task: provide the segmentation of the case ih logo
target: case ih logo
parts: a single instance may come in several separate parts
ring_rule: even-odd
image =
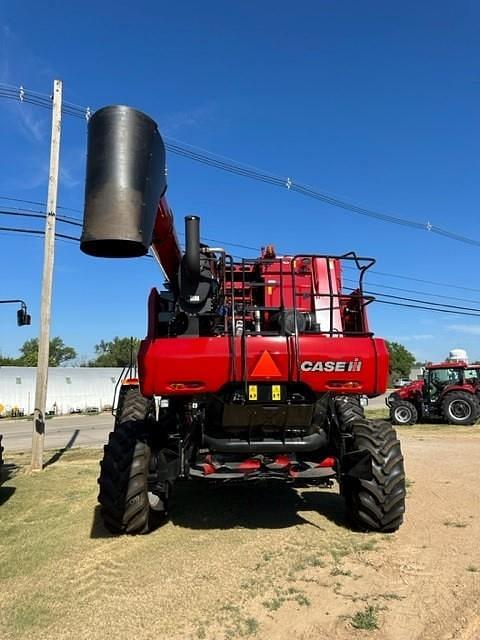
[[[360,372],[362,365],[362,361],[358,358],[347,361],[303,361],[300,368],[304,372]]]

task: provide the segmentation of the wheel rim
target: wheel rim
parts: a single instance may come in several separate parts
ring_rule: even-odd
[[[407,424],[411,419],[411,410],[406,407],[397,407],[394,412],[394,416],[397,422],[403,424]]]
[[[148,499],[150,508],[154,511],[163,511],[165,508],[164,504],[164,500],[158,495],[150,491],[148,491]]]
[[[459,399],[451,402],[448,409],[451,417],[458,420],[466,420],[471,417],[472,411],[470,404],[464,400]]]

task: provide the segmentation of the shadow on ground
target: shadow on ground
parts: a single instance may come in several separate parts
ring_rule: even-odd
[[[344,502],[336,490],[320,488],[311,488],[299,491],[290,485],[265,481],[260,484],[216,485],[200,481],[177,482],[175,488],[168,519],[161,524],[170,521],[176,526],[192,529],[214,529],[225,530],[239,527],[253,529],[278,529],[307,524],[321,529],[321,526],[309,520],[305,512],[316,512],[340,527],[348,527],[347,523]],[[114,536],[105,529],[102,521],[99,504],[94,509],[90,538],[107,538]]]
[[[105,527],[102,520],[101,515],[101,508],[98,504],[94,509],[92,522],[90,534],[90,538],[93,539],[111,538],[116,536],[108,531]]]
[[[7,481],[16,475],[20,469],[20,466],[14,463],[6,463],[1,466],[0,471],[0,485]]]
[[[336,524],[346,526],[344,500],[333,490],[316,488],[300,491],[287,484],[265,482],[255,484],[208,486],[207,483],[186,482],[179,483],[175,490],[170,519],[175,525],[195,529],[226,529],[240,527],[256,529],[261,528],[273,529],[290,527],[302,524],[317,526],[305,517],[305,512],[313,511],[319,513]]]
[[[72,448],[80,432],[80,429],[75,429],[71,437],[65,446],[54,453],[48,461],[44,465],[44,469],[52,465],[62,458],[65,453]]]
[[[18,465],[11,463],[3,464],[0,470],[0,506],[7,502],[13,495],[16,491],[15,487],[7,486],[3,486],[3,483],[6,482],[15,476],[19,469]]]
[[[16,490],[15,487],[10,487],[0,486],[0,506],[1,506],[5,503],[12,497]]]

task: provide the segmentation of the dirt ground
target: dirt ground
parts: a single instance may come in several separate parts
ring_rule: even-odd
[[[369,638],[377,640],[480,640],[480,428],[417,427],[400,429],[408,480],[406,521],[398,533],[391,535],[352,533],[345,526],[343,504],[335,490],[295,489],[279,484],[211,488],[192,482],[179,487],[171,521],[151,535],[131,538],[111,538],[101,525],[95,505],[99,451],[70,451],[36,477],[10,465],[9,476],[0,488],[0,612],[0,638],[71,639],[197,639],[217,640],[238,638],[319,640]],[[12,461],[20,464],[26,460],[17,455]]]

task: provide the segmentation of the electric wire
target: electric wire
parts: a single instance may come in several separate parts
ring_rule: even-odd
[[[404,303],[400,303],[389,301],[376,299],[375,303],[390,305],[400,307],[410,308],[443,313],[458,315],[473,317],[480,317],[480,314],[450,310],[434,308]]]
[[[401,279],[405,279],[425,284],[443,287],[458,289],[480,293],[480,289],[466,287],[456,284],[434,281],[398,274],[382,272],[374,268],[367,274],[373,273],[376,275]],[[468,299],[443,295],[437,293],[433,294],[426,292],[396,287],[379,283],[371,283],[371,284],[384,287],[388,289],[397,290],[424,295],[434,295],[438,297],[458,300],[468,302],[473,302]],[[220,239],[216,239],[208,237],[203,237],[204,240],[225,246],[232,246],[260,253],[261,248],[253,246],[229,242]],[[9,196],[0,195],[0,200],[4,200],[41,206],[46,208],[47,204],[44,202],[28,200]],[[82,213],[80,209],[57,205],[58,209]],[[63,217],[80,222],[79,218],[68,216],[63,213]],[[344,269],[353,271],[357,271],[355,267],[344,265]],[[178,232],[179,235],[184,235],[182,232]],[[24,208],[18,210],[24,211]]]
[[[41,236],[45,235],[43,230],[7,227],[0,226],[0,232],[10,232],[20,234],[28,234]],[[55,236],[62,239],[79,242],[80,238],[57,232],[55,232]]]
[[[7,211],[0,208],[0,215],[4,215],[11,216],[31,218],[44,219],[46,218],[46,214],[42,212],[38,212],[28,211],[29,212],[21,211]],[[82,227],[81,222],[74,221],[68,218],[61,216],[56,215],[56,220],[62,223],[67,224],[78,227]]]
[[[400,307],[416,309],[473,317],[480,317],[480,309],[473,308],[434,302],[380,293],[372,291],[363,292],[368,295],[378,296],[382,298],[387,297],[396,301],[375,298],[375,302],[382,304],[387,304]],[[14,227],[6,227],[0,226],[0,232],[8,232],[18,234],[27,234],[37,236],[44,236],[44,231],[36,229],[29,229]],[[80,238],[56,231],[55,235],[58,239],[70,241],[78,243]],[[36,214],[28,213],[26,217],[41,217],[46,218],[45,214]],[[421,304],[408,304],[411,302],[419,303]],[[148,254],[146,258],[152,258]],[[395,302],[400,299],[403,302]],[[80,224],[75,226],[82,226]],[[471,313],[472,311],[477,313]]]
[[[452,240],[475,246],[480,246],[480,240],[456,233],[433,224],[429,221],[421,222],[359,206],[347,201],[295,181],[288,177],[282,177],[236,162],[172,139],[165,137],[166,148],[172,153],[215,168],[293,191],[301,195],[315,199],[329,205],[360,215],[385,222],[428,232],[433,233]],[[47,108],[51,108],[52,99],[49,95],[10,85],[0,84],[0,97],[15,99]],[[92,113],[91,108],[64,101],[62,111],[67,115],[73,116],[88,121]]]
[[[29,204],[46,208],[48,204],[44,202],[28,200],[15,197],[7,196],[0,195],[0,200]],[[76,212],[82,214],[83,212],[79,209],[58,205],[57,204],[57,209],[60,209],[68,211]]]
[[[368,295],[374,295],[378,300],[378,296],[398,300],[420,303],[424,304],[427,303],[432,306],[448,308],[455,309],[460,309],[466,311],[474,311],[480,313],[480,308],[474,308],[457,305],[453,305],[445,303],[439,303],[432,301],[428,301],[419,299],[393,295],[376,292],[372,291],[364,290],[364,293]]]
[[[400,287],[396,287],[391,285],[386,285],[382,283],[377,282],[373,282],[369,280],[368,284],[372,286],[377,286],[382,287],[385,289],[428,296],[433,297],[459,301],[470,303],[479,304],[480,306],[480,301],[455,296],[451,296],[437,293],[432,293],[424,291],[414,290]],[[356,284],[355,280],[347,278],[343,278],[343,282]],[[367,278],[369,274],[367,271]]]
[[[276,186],[281,186],[300,194],[320,201],[326,204],[344,209],[354,213],[390,223],[435,233],[447,238],[480,247],[480,241],[439,227],[428,222],[424,223],[364,208],[304,185],[295,182],[289,178],[283,178],[231,160],[182,143],[166,138],[166,148],[174,154],[232,173]],[[15,99],[51,110],[52,96],[29,90],[28,94],[23,87],[14,87],[10,85],[0,85],[0,97]],[[379,303],[466,315],[471,315],[457,310],[480,311],[476,309],[399,296],[369,292],[373,295],[399,300],[428,304],[442,309],[399,303],[376,299]],[[62,109],[64,114],[88,120],[91,114],[90,108],[63,101]],[[408,279],[437,286],[448,286],[463,290],[480,292],[480,290],[456,285],[450,285],[427,280],[376,271],[375,274]],[[258,252],[258,248],[236,243],[227,243],[216,239],[204,238],[208,241]],[[39,212],[26,212],[22,211],[10,212],[0,211],[3,214],[40,218],[46,215]],[[81,223],[68,216],[57,216],[58,221],[80,227]],[[13,231],[20,233],[43,234],[43,231],[5,228],[1,227],[0,231]],[[80,239],[58,233],[59,238],[76,241]],[[4,196],[2,200],[18,201],[22,200]],[[34,201],[23,201],[38,206],[44,204]],[[80,212],[76,209],[69,209],[65,207],[57,207],[63,209]],[[432,297],[436,294],[421,293]]]

